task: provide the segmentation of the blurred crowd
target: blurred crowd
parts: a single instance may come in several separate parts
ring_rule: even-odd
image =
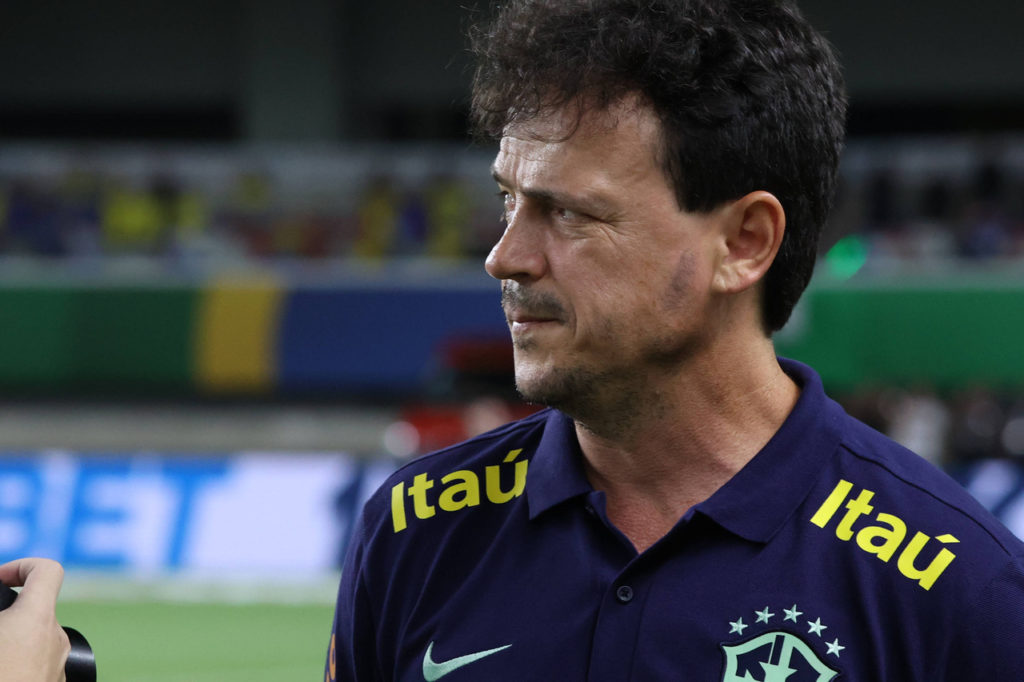
[[[498,206],[491,192],[476,191],[473,179],[444,151],[433,152],[424,159],[394,159],[390,154],[310,155],[306,164],[302,153],[281,160],[268,153],[261,160],[228,151],[185,154],[139,150],[131,152],[78,152],[20,149],[4,154],[0,169],[0,255],[75,259],[131,255],[168,263],[255,261],[296,258],[310,262],[351,258],[372,262],[402,256],[455,259],[480,256],[496,238]],[[475,174],[488,182],[485,164],[468,157]]]
[[[22,146],[0,150],[0,254],[69,258],[136,255],[173,262],[201,259],[300,259],[307,260],[356,259],[370,262],[410,256],[443,259],[479,258],[498,236],[498,206],[487,170],[488,151],[462,149],[322,151],[250,152],[226,149],[125,149]],[[851,143],[842,171],[837,204],[823,244],[827,248],[845,235],[859,235],[868,263],[884,268],[893,260],[1018,258],[1024,255],[1024,143],[983,145],[956,140],[936,143]]]
[[[899,179],[889,170],[879,170],[868,179],[863,206],[866,214],[858,229],[870,244],[869,258],[892,260],[968,258],[981,259],[1005,257],[1016,258],[1024,254],[1024,215],[1020,207],[1021,187],[1012,187],[1006,170],[993,163],[985,163],[976,169],[968,182],[956,183],[946,178],[932,179],[912,189],[900,185]],[[900,199],[913,201],[909,207]]]
[[[974,143],[963,139],[920,143],[902,148],[897,144],[876,143],[850,149],[839,189],[836,207],[827,230],[826,247],[845,236],[856,235],[864,246],[867,263],[879,271],[912,264],[943,263],[954,259],[980,261],[991,259],[1018,259],[1024,256],[1024,152],[1020,143]]]
[[[839,400],[851,414],[943,468],[954,472],[986,459],[1006,459],[1024,463],[1024,396],[1018,392],[1004,391],[982,386],[946,393],[923,387],[909,389],[888,386],[884,387],[863,387],[853,393],[837,396]]]

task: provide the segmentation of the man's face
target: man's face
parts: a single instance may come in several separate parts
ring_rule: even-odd
[[[502,282],[502,301],[514,344],[516,380],[520,393],[528,400],[558,406],[570,411],[616,392],[639,392],[691,359],[705,337],[712,267],[721,252],[714,227],[716,212],[697,214],[681,211],[665,175],[655,160],[660,127],[651,110],[626,101],[604,111],[588,112],[573,131],[573,117],[559,111],[508,128],[492,168],[504,201],[505,232],[486,260],[486,270]]]

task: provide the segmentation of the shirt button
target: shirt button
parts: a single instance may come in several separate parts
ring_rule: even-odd
[[[629,603],[633,599],[634,593],[632,588],[627,585],[621,585],[616,592],[616,597],[619,602],[623,604]]]

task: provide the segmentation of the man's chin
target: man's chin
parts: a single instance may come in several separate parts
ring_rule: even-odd
[[[539,390],[532,382],[520,380],[517,376],[515,384],[515,388],[521,399],[530,404],[549,405],[545,400],[546,396],[544,392]]]
[[[521,398],[528,403],[556,407],[561,402],[559,393],[543,375],[539,376],[533,372],[528,373],[520,372],[517,368],[515,387]]]
[[[542,371],[538,368],[516,368],[516,389],[522,399],[529,403],[548,406],[564,410],[571,409],[572,405],[589,395],[592,385],[591,374],[577,368],[555,368]]]

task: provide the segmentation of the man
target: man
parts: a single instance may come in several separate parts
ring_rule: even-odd
[[[515,349],[516,386],[525,398],[553,408],[419,460],[399,470],[366,505],[343,571],[326,678],[343,680],[563,680],[826,681],[1024,680],[1024,547],[951,481],[916,456],[845,415],[810,368],[775,357],[770,335],[784,324],[810,276],[833,188],[846,108],[838,66],[829,48],[792,6],[776,0],[512,0],[475,40],[480,61],[473,89],[477,128],[501,139],[493,170],[504,206],[505,232],[487,259],[487,271],[498,279]]]
[[[63,569],[57,562],[44,559],[21,559],[0,565],[0,581],[9,586],[23,586],[13,605],[0,612],[0,679],[4,682],[62,682],[65,678],[65,663],[70,651],[70,643],[67,635],[57,622],[55,612],[57,596],[63,580]]]

